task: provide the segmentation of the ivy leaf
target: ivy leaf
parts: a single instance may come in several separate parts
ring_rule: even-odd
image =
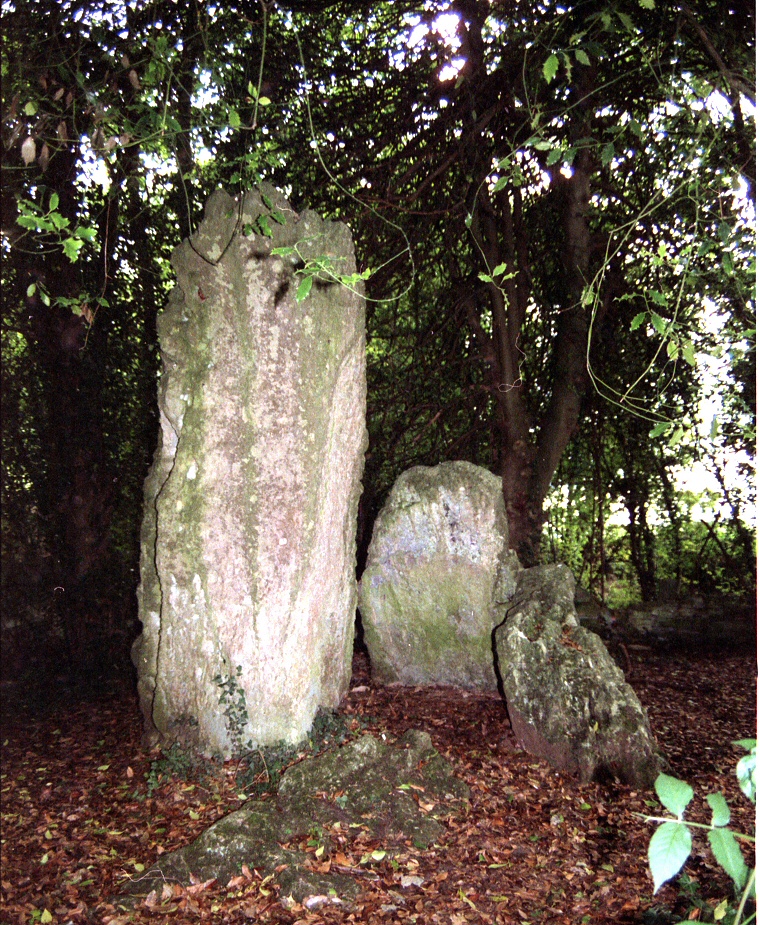
[[[550,83],[556,75],[559,65],[559,59],[556,54],[551,54],[545,61],[543,67],[543,75],[545,80]]]
[[[666,822],[659,826],[652,837],[648,851],[648,857],[650,869],[654,882],[654,893],[656,893],[662,884],[676,875],[681,869],[691,853],[692,840],[690,831],[686,825],[676,822]]]

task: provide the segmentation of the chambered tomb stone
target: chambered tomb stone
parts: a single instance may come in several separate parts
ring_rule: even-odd
[[[435,467],[414,467],[398,477],[375,524],[366,567],[360,583],[359,607],[374,678],[386,683],[455,685],[472,689],[495,690],[497,685],[492,644],[493,627],[503,618],[505,605],[513,593],[519,564],[508,548],[508,531],[500,478],[468,462],[445,462]]]
[[[519,574],[515,593],[504,622],[495,630],[496,652],[511,724],[518,743],[528,751],[551,762],[555,767],[577,774],[583,781],[616,779],[635,787],[650,787],[664,765],[653,738],[645,710],[597,635],[579,626],[574,605],[574,577],[566,565],[548,565],[527,569]]]
[[[199,230],[175,250],[171,260],[178,281],[157,324],[163,365],[159,387],[160,441],[146,484],[138,600],[143,630],[133,649],[147,742],[179,743],[203,752],[229,755],[249,746],[296,742],[306,737],[318,707],[335,708],[349,684],[356,600],[355,563],[356,518],[365,447],[365,319],[361,283],[341,284],[337,278],[356,273],[350,229],[307,211],[297,215],[276,189],[264,187],[236,200],[220,190],[210,197]],[[319,265],[306,299],[303,280]]]

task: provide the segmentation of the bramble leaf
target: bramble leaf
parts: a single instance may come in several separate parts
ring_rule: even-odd
[[[648,857],[650,869],[654,882],[654,894],[660,886],[679,872],[688,858],[691,851],[692,840],[690,831],[686,825],[676,822],[666,822],[659,826],[652,837],[648,851]]]
[[[654,784],[656,793],[664,807],[681,820],[684,811],[693,798],[694,792],[690,785],[664,773],[660,773]],[[664,428],[658,432],[663,433]],[[663,425],[657,425],[656,429]]]
[[[718,827],[726,826],[730,820],[730,810],[726,801],[722,793],[712,793],[707,796],[706,799],[712,811],[712,816],[711,825]]]
[[[738,894],[743,889],[747,881],[749,871],[734,833],[726,829],[721,828],[711,830],[708,834],[708,839],[716,859],[733,881]]]

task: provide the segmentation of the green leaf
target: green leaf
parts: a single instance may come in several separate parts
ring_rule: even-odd
[[[668,326],[668,322],[656,312],[650,312],[650,318],[651,322],[656,331],[663,336],[667,334]]]
[[[750,752],[756,750],[757,744],[757,739],[749,739],[736,740],[732,741],[733,745],[740,747]]]
[[[506,187],[509,181],[507,177],[501,176],[497,181],[493,188],[493,192],[498,192],[502,189]]]
[[[648,436],[651,438],[656,438],[662,435],[666,432],[671,428],[671,422],[660,422],[649,432]]]
[[[738,762],[736,772],[740,788],[745,795],[754,803],[756,802],[757,776],[756,751],[757,749],[753,748],[751,754],[745,756]]]
[[[268,97],[264,96],[260,96],[258,102],[260,106],[265,107],[271,105],[271,101]]]
[[[36,291],[37,287],[36,283],[32,283],[27,287],[26,294],[27,298],[32,298]]]
[[[712,816],[711,825],[717,827],[726,826],[730,820],[730,810],[726,801],[722,793],[714,793],[708,795],[706,799],[712,811]]]
[[[510,166],[512,161],[512,155],[507,155],[499,161],[497,165],[497,169],[502,170]]]
[[[53,192],[50,197],[49,210],[53,211],[57,210],[59,203],[60,199],[59,198],[59,194]]]
[[[555,148],[549,152],[546,162],[547,166],[550,166],[558,162],[562,157],[562,150],[559,148]]]
[[[28,116],[33,116],[37,113],[39,108],[37,102],[30,101],[25,104],[24,109],[24,113]]]
[[[482,281],[486,283],[493,283],[494,281],[492,276],[482,271],[478,273],[478,278]]]
[[[696,366],[696,362],[695,349],[693,343],[690,341],[685,341],[682,345],[681,351],[683,358],[692,368]]]
[[[671,447],[677,446],[682,440],[686,433],[685,427],[677,426],[669,439],[668,444]]]
[[[680,347],[679,343],[677,339],[671,339],[667,342],[666,351],[667,349],[668,358],[671,360],[676,360],[678,356]]]
[[[311,290],[313,282],[313,276],[310,275],[304,276],[299,285],[296,294],[296,301],[300,303],[307,298]]]
[[[684,811],[693,798],[694,792],[690,785],[664,773],[660,773],[654,784],[656,793],[664,807],[674,815],[681,819]],[[658,424],[656,429],[663,426]],[[668,423],[665,427],[671,426]]]
[[[72,263],[77,261],[79,256],[79,252],[84,245],[82,240],[75,238],[69,238],[63,241],[63,249],[64,253]]]
[[[268,217],[264,215],[260,215],[256,220],[256,224],[261,234],[266,237],[272,237],[272,231],[270,223],[269,225]]]
[[[50,911],[46,907],[41,914],[39,921],[45,925],[53,922],[53,917]]]
[[[613,143],[609,141],[602,150],[601,158],[602,166],[607,166],[611,163],[615,156],[615,147]]]
[[[493,269],[493,276],[496,277],[501,275],[506,272],[507,267],[506,263],[501,263]]]
[[[36,216],[22,214],[17,216],[16,221],[21,226],[32,230],[36,230],[40,228],[40,221]]]
[[[734,833],[724,828],[712,829],[708,834],[708,839],[716,859],[720,865],[733,880],[737,893],[741,892],[747,881],[749,871]]]
[[[630,326],[630,330],[633,331],[637,330],[642,324],[646,320],[647,314],[646,312],[641,312],[636,315],[632,320]]]
[[[228,120],[229,126],[233,128],[239,128],[241,125],[241,119],[239,113],[233,109],[229,110]]]
[[[654,0],[639,0],[639,4],[642,8],[650,10],[655,10],[655,4]]]
[[[587,66],[590,66],[591,62],[586,51],[582,49],[576,49],[574,53],[577,60],[580,63]]]
[[[618,17],[625,28],[629,32],[633,33],[635,30],[633,22],[631,18],[626,14],[620,11],[616,11]]]
[[[59,231],[69,226],[70,222],[68,218],[62,215],[58,212],[51,212],[49,216],[52,225],[55,230]]]
[[[559,65],[559,59],[556,54],[551,54],[545,61],[543,67],[543,75],[545,80],[550,83],[556,75]]]
[[[691,851],[692,840],[690,831],[686,825],[675,822],[666,822],[659,826],[652,837],[648,851],[649,866],[654,882],[654,894],[660,886],[679,872],[688,858]]]

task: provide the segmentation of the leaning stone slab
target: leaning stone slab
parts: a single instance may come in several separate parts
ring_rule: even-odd
[[[217,822],[190,845],[160,857],[156,865],[125,891],[131,897],[145,896],[168,881],[184,884],[215,879],[223,885],[240,873],[243,864],[266,875],[272,873],[280,887],[281,901],[295,900],[311,908],[327,902],[348,902],[358,894],[357,882],[349,875],[314,871],[314,857],[291,845],[318,830],[325,862],[332,856],[336,836],[349,841],[368,830],[389,853],[409,839],[421,850],[444,837],[446,829],[439,819],[451,814],[469,795],[468,787],[454,775],[450,766],[435,750],[427,733],[411,730],[394,745],[387,745],[368,734],[349,744],[298,764],[284,773],[275,802],[252,801]],[[422,814],[414,796],[434,806]]]
[[[400,475],[375,523],[365,571],[360,582],[359,607],[374,678],[382,682],[411,685],[444,684],[489,691],[497,686],[492,645],[492,630],[503,615],[502,603],[511,597],[519,564],[508,548],[508,531],[500,478],[468,462],[447,462],[434,467],[415,467]]]
[[[663,764],[652,735],[645,711],[598,636],[578,625],[573,604],[574,578],[566,565],[530,568],[519,574],[515,595],[503,624],[495,632],[496,652],[510,719],[518,743],[530,753],[542,757],[558,768],[578,775],[583,781],[617,779],[633,787],[651,787]]]
[[[133,649],[147,743],[180,744],[207,753],[235,754],[246,747],[303,741],[319,707],[335,708],[346,690],[350,679],[356,597],[355,566],[356,519],[365,444],[365,309],[360,289],[339,284],[335,277],[356,271],[349,228],[307,211],[298,216],[276,189],[264,187],[238,201],[219,190],[209,200],[199,230],[171,255],[178,282],[157,322],[163,366],[159,388],[160,442],[146,482],[138,601],[142,632]],[[295,271],[317,259],[323,270],[314,277],[307,298],[295,298],[304,278]]]

